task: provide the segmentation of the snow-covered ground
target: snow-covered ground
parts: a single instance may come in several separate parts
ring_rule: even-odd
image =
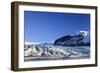
[[[74,47],[62,46],[53,46],[52,43],[45,43],[41,44],[25,44],[24,54],[25,60],[25,61],[29,61],[42,60],[52,60],[67,59],[79,59],[90,58],[90,47],[88,46],[78,46]]]

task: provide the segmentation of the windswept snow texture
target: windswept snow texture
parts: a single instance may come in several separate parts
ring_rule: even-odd
[[[75,47],[67,46],[54,46],[53,43],[45,43],[39,44],[41,43],[36,44],[32,43],[34,44],[30,43],[32,44],[25,44],[25,47],[24,52],[25,50],[24,55],[24,61],[33,61],[48,60],[61,60],[76,59],[85,59],[90,58],[90,47],[88,46],[73,46]]]

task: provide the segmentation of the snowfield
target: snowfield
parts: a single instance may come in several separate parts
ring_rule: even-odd
[[[72,47],[64,46],[54,46],[50,43],[45,43],[43,44],[26,44],[24,50],[24,61],[28,61],[43,60],[60,60],[65,59],[63,60],[68,59],[79,59],[90,58],[90,47],[88,46],[76,46]]]

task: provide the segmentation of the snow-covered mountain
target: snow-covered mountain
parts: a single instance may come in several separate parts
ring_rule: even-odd
[[[83,45],[88,46],[90,45],[90,36],[88,32],[86,31],[81,31],[76,34],[72,35],[66,35],[59,38],[54,41],[54,45],[56,46],[60,45],[61,46],[85,46]]]

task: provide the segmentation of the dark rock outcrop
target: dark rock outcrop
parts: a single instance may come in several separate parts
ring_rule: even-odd
[[[81,41],[82,43],[82,41],[84,38],[84,36],[80,34],[78,35],[72,35],[74,36],[67,35],[57,39],[57,40],[54,41],[54,46],[75,46],[79,44]]]

